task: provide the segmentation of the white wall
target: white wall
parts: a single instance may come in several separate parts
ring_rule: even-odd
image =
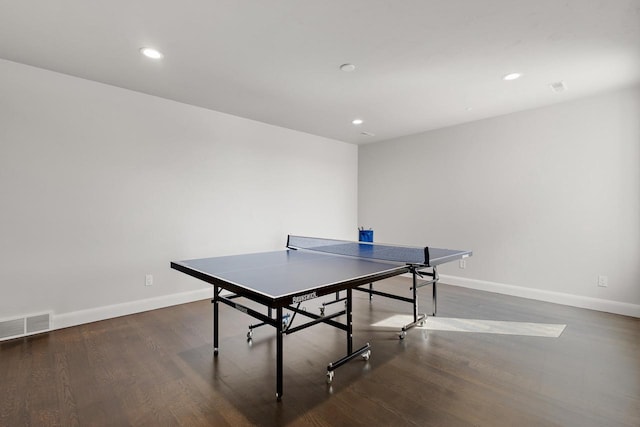
[[[211,286],[170,269],[171,260],[285,248],[287,233],[353,238],[357,237],[357,146],[351,145],[2,60],[0,64],[0,319],[51,310],[61,326],[182,301],[168,296],[201,289],[206,293],[188,294],[184,299],[205,297]],[[144,287],[145,273],[153,273],[155,282],[152,287]]]
[[[421,245],[441,246],[473,250],[474,254],[464,271],[457,264],[444,267],[445,281],[494,291],[640,316],[640,88],[635,88],[534,110],[522,112],[360,147],[359,152],[359,224],[374,228],[376,240]],[[598,275],[608,275],[609,288],[596,287]]]

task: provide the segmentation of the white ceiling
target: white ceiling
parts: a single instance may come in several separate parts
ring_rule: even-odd
[[[358,144],[377,141],[559,102],[640,83],[640,0],[175,0],[0,0],[0,58],[14,61],[305,132]],[[149,60],[138,53],[141,46],[154,46],[166,55],[162,61]],[[561,94],[551,91],[548,84],[563,80],[568,89]],[[514,71],[525,73],[520,80],[504,82],[500,77]],[[342,63],[354,63],[358,68],[349,74],[338,69]],[[351,124],[355,117],[366,121],[358,127]],[[376,136],[362,136],[363,130]]]

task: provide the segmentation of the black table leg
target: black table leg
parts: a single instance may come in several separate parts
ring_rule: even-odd
[[[276,311],[277,349],[276,348],[277,355],[276,368],[277,384],[276,397],[279,402],[282,398],[283,392],[283,324],[281,320],[283,311],[282,307],[277,307]]]
[[[433,316],[436,316],[437,308],[437,286],[438,276],[437,272],[436,267],[433,267],[434,280],[432,285],[433,287],[433,298],[432,296],[433,304]]]
[[[365,360],[369,360],[371,352],[369,343],[354,352],[353,349],[353,333],[352,310],[352,289],[349,288],[345,290],[347,295],[346,304],[346,312],[347,318],[346,322],[347,342],[347,355],[335,362],[330,363],[327,368],[327,383],[332,383],[334,376],[334,371],[339,367],[351,360],[361,355]]]
[[[220,291],[218,286],[214,286],[214,297],[212,302],[214,306],[213,313],[213,333],[214,345],[213,343],[214,349],[214,356],[218,356],[219,340],[219,310],[218,295]]]

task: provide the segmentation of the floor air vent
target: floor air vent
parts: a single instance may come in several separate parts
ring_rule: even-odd
[[[5,320],[0,321],[0,341],[4,340],[33,334],[43,332],[50,330],[50,313],[45,313],[36,315]]]

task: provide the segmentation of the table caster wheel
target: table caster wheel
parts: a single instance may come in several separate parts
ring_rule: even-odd
[[[324,311],[325,311],[324,307],[321,307],[320,310],[320,315],[323,316],[324,316]]]
[[[333,380],[334,376],[334,371],[328,371],[326,375],[328,377],[326,378],[327,384],[331,384]]]
[[[402,331],[399,335],[399,339],[402,340],[406,337],[407,333],[406,335],[406,331]]]
[[[217,356],[219,352],[218,349],[219,348],[214,348],[214,356]]]
[[[248,334],[247,332],[247,340],[251,340],[252,338],[252,330],[249,330]]]
[[[371,353],[371,350],[370,350],[366,351],[366,352],[362,354],[362,358],[366,361],[368,361],[370,357]]]

